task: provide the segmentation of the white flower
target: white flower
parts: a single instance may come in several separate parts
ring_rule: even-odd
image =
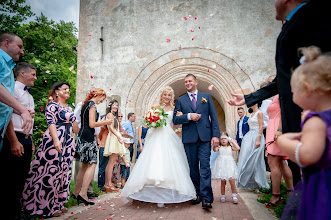
[[[48,70],[45,72],[49,74],[51,72]]]
[[[153,121],[151,125],[153,126],[151,127],[153,127],[157,126],[156,125],[155,121],[154,123]]]
[[[55,62],[57,62],[57,59],[54,59]]]
[[[160,119],[161,119],[165,118],[161,115],[160,117],[159,115]]]
[[[40,61],[39,60],[35,60],[35,63],[40,63]]]

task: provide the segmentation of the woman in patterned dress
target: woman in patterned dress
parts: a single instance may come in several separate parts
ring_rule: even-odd
[[[98,148],[97,143],[94,137],[95,132],[94,128],[106,125],[110,125],[113,121],[103,119],[99,122],[97,122],[98,118],[98,114],[96,110],[96,104],[99,104],[104,101],[106,97],[106,93],[101,88],[96,88],[91,91],[84,100],[81,111],[81,128],[77,136],[76,141],[77,146],[76,148],[76,152],[79,158],[80,162],[82,162],[82,166],[78,173],[76,180],[75,189],[72,196],[77,199],[79,205],[80,200],[86,205],[94,205],[94,202],[89,202],[87,194],[88,187],[93,177],[94,172],[97,164]]]
[[[26,214],[35,215],[39,215],[48,217],[60,215],[68,210],[64,205],[69,199],[69,190],[71,175],[71,165],[75,151],[74,139],[72,129],[77,134],[79,130],[72,108],[65,102],[70,96],[70,87],[68,83],[64,82],[55,82],[50,91],[45,113],[48,125],[48,127],[43,136],[42,143],[36,152],[35,157],[31,165],[29,173],[24,188],[22,198],[23,209]]]

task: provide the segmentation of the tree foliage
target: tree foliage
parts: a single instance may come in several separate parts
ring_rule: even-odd
[[[27,5],[25,5],[25,0],[0,0],[1,4],[0,5],[0,32],[12,32],[18,28],[20,27],[21,22],[25,21],[27,18],[32,16],[35,14],[31,11],[31,7]]]
[[[65,21],[55,22],[50,20],[42,14],[34,19],[35,20],[25,24],[22,23],[22,19],[15,18],[16,15],[11,15],[10,20],[13,24],[12,28],[2,29],[15,34],[22,38],[24,49],[24,55],[20,57],[20,62],[27,62],[36,66],[37,79],[31,93],[35,101],[35,112],[33,138],[35,144],[39,144],[43,134],[47,128],[47,122],[44,113],[50,88],[52,84],[58,81],[67,81],[70,85],[71,97],[66,101],[69,104],[75,103],[76,83],[76,76],[75,71],[77,63],[77,57],[72,50],[78,44],[78,40],[76,36],[77,30],[73,22],[63,22]],[[22,10],[25,9],[30,10],[30,6],[22,6],[24,0],[15,1],[5,0],[6,10],[9,12],[17,11],[23,16],[31,16],[31,13],[23,13]]]

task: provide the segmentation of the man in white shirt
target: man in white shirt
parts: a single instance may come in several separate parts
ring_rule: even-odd
[[[2,177],[7,182],[5,190],[11,191],[12,195],[9,202],[10,202],[13,209],[20,213],[21,208],[20,205],[20,201],[25,181],[29,172],[32,154],[34,153],[35,147],[32,138],[32,128],[27,132],[22,129],[23,120],[19,112],[14,109],[11,119],[17,138],[21,145],[11,145],[5,142],[9,141],[5,138],[2,153],[6,155],[6,168],[8,172],[7,175]],[[34,66],[28,63],[23,62],[16,65],[14,72],[16,79],[14,91],[14,98],[26,108],[27,108],[33,119],[35,114],[34,107],[35,109],[34,100],[30,93],[31,89],[28,87],[34,86],[34,81],[37,79],[36,74],[36,70]]]

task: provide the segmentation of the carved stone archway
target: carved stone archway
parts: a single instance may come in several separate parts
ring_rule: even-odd
[[[151,106],[157,102],[161,89],[168,85],[176,85],[180,82],[184,84],[183,79],[189,73],[195,74],[199,81],[198,90],[208,92],[221,104],[225,114],[225,126],[232,137],[235,133],[235,122],[238,118],[235,107],[226,104],[226,100],[231,98],[231,93],[246,93],[255,89],[251,80],[248,75],[234,60],[219,52],[210,49],[193,47],[191,48],[184,48],[167,52],[151,62],[145,67],[141,71],[128,91],[127,100],[125,108],[126,114],[133,110],[138,116],[142,116]],[[185,90],[184,85],[180,89],[175,89],[175,96],[181,95]],[[213,90],[208,91],[208,85],[213,85]]]

